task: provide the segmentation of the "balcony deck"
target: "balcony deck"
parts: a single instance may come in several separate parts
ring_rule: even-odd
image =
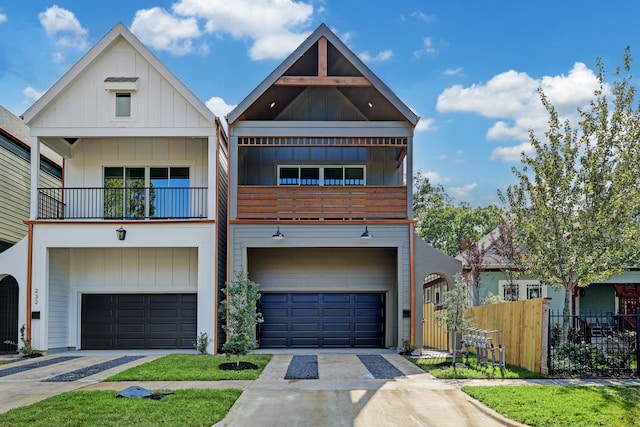
[[[39,188],[38,209],[38,219],[53,220],[108,220],[119,219],[128,220],[151,219],[202,219],[207,217],[207,195],[208,189],[204,187],[179,187],[175,188],[147,187],[93,188],[67,188]]]
[[[237,213],[237,219],[407,219],[407,186],[238,186]]]

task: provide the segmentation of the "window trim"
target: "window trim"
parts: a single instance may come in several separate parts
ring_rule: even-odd
[[[507,280],[498,280],[499,290],[499,296],[502,301],[518,301],[530,299],[528,293],[528,286],[539,286],[541,289],[541,295],[537,298],[546,298],[548,294],[548,286],[541,284],[539,280],[525,279],[520,280],[514,280],[513,283],[518,286],[518,290],[517,299],[513,300],[506,300],[504,297],[505,288],[511,283]]]
[[[294,164],[292,165],[282,164],[277,165],[276,178],[277,186],[309,186],[314,187],[318,186],[337,187],[359,187],[367,185],[366,178],[366,165],[354,165],[350,164],[346,165],[336,165],[332,164],[322,165],[314,165]],[[363,184],[347,184],[343,182],[341,185],[325,185],[324,170],[327,169],[336,169],[340,167],[343,171],[343,181],[347,181],[344,177],[345,170],[350,168],[357,169],[361,169],[363,178],[362,180]],[[311,184],[304,185],[300,183],[300,169],[313,169],[316,168],[319,170],[319,185],[309,185]],[[298,168],[298,184],[281,184],[280,175],[281,169],[293,169]]]
[[[114,118],[117,120],[129,120],[133,119],[134,105],[134,96],[133,92],[129,91],[119,91],[114,91]],[[118,97],[128,98],[129,102],[129,115],[118,115]],[[127,94],[129,96],[123,96]]]

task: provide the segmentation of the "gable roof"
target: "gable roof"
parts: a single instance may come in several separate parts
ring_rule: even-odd
[[[367,120],[389,120],[390,113],[393,120],[404,120],[415,126],[420,118],[408,107],[323,23],[312,34],[236,107],[227,116],[228,124],[233,125],[236,121],[249,118],[255,120],[273,120],[279,112],[307,87],[317,86],[336,87],[361,111]],[[323,54],[326,60],[320,59]]]
[[[215,116],[202,101],[201,101],[126,27],[122,23],[118,23],[97,43],[66,73],[22,115],[26,124],[30,123],[74,81],[82,72],[99,58],[101,54],[116,42],[119,38],[123,38],[149,62],[161,76],[165,79],[201,114],[213,124],[215,120]]]

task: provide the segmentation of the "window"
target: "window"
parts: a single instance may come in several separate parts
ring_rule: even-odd
[[[131,93],[115,93],[115,117],[131,117]]]
[[[188,167],[104,167],[104,218],[127,218],[131,219],[150,218],[167,218],[190,217],[191,192]]]
[[[538,281],[530,280],[517,280],[512,284],[505,280],[499,280],[499,290],[501,298],[505,301],[513,301],[529,299],[542,298],[547,296],[547,288],[545,285],[541,285]]]
[[[322,186],[361,186],[365,185],[365,166],[302,166],[278,166],[278,185]]]

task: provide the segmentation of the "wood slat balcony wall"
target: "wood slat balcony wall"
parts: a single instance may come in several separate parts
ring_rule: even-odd
[[[407,190],[405,186],[256,186],[238,186],[237,219],[407,219]]]

